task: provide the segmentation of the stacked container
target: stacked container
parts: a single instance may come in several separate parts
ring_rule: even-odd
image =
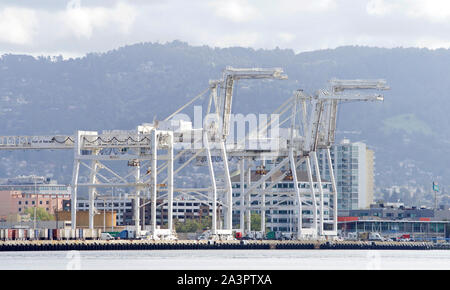
[[[8,229],[8,239],[11,240],[15,240],[16,238],[16,230],[12,229]]]
[[[93,237],[92,230],[90,229],[85,229],[84,228],[83,233],[84,238],[88,240],[93,239]]]
[[[84,237],[83,232],[84,234],[83,229],[77,229],[76,232],[77,230],[77,234],[76,238],[80,239],[84,239]]]
[[[41,229],[39,232],[39,237],[41,240],[45,240],[49,239],[48,230],[46,229]]]
[[[53,234],[53,239],[56,240],[60,240],[61,238],[60,232],[59,229],[54,229],[52,230]]]
[[[35,234],[34,236],[35,232],[34,230],[28,230],[27,233],[26,239],[29,240],[34,240]]]
[[[70,229],[70,239],[76,239],[76,230],[72,229]]]

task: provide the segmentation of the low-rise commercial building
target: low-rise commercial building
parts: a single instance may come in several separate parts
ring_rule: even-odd
[[[67,186],[58,184],[56,181],[40,176],[18,176],[20,177],[6,179],[5,181],[0,184],[0,220],[6,220],[9,215],[21,214],[25,212],[28,208],[32,208],[36,207],[45,209],[48,213],[53,215],[55,211],[59,211],[63,209],[63,200],[70,199],[71,196]]]
[[[95,200],[94,205],[98,212],[117,212],[117,226],[135,225],[133,216],[135,204],[134,199],[130,198],[104,196],[102,199]],[[212,215],[212,205],[207,205],[196,200],[179,197],[174,199],[173,206],[173,219],[175,219],[183,222],[187,219],[200,219],[204,217]],[[167,200],[163,199],[159,199],[157,202],[156,218],[157,224],[161,226],[167,224],[168,220],[168,209]],[[151,202],[141,199],[141,207],[140,212],[141,224],[144,219],[147,226],[151,223]],[[83,211],[89,211],[89,200],[78,200],[78,210]]]
[[[55,211],[62,210],[63,206],[63,200],[71,197],[70,196],[64,195],[58,195],[36,194],[24,193],[20,191],[6,190],[2,190],[0,193],[0,220],[6,221],[8,216],[18,214],[24,213],[28,208],[42,208],[46,210],[49,214],[53,215]]]
[[[338,222],[338,228],[341,235],[345,237],[349,235],[349,233],[378,232],[383,236],[390,238],[396,238],[404,235],[408,235],[415,240],[427,240],[439,238],[444,239],[450,239],[450,221],[435,221],[419,220],[415,221],[407,220],[385,220],[381,219],[377,220],[357,218],[353,220],[342,220]]]
[[[351,217],[358,217],[367,219],[370,218],[376,219],[399,220],[418,220],[422,219],[439,221],[446,220],[450,220],[450,210],[446,209],[438,209],[438,210],[426,207],[408,207],[401,203],[389,203],[380,202],[372,204],[369,209],[344,210],[339,210],[339,216],[344,217],[346,216]]]
[[[265,226],[270,231],[288,232],[292,233],[297,231],[297,217],[298,207],[296,199],[294,197],[294,183],[291,175],[288,174],[280,181],[276,185],[265,198],[266,218]],[[331,194],[332,185],[328,180],[322,179],[322,184],[324,195],[324,227],[329,229],[332,225],[333,206],[333,198]],[[240,211],[239,207],[240,203],[240,192],[241,194],[240,176],[234,176],[232,179],[233,197],[236,201],[236,206],[233,212],[233,224],[239,225]],[[305,171],[297,171],[298,184],[303,200],[310,200],[312,196],[308,176]],[[302,220],[303,226],[312,224],[313,220],[313,207],[311,203],[302,202]],[[252,206],[259,207],[261,204],[261,198],[256,194],[252,194],[251,202]],[[255,183],[262,177],[260,171],[251,171],[251,183]],[[316,200],[320,201],[317,178],[313,175],[313,183],[316,195]],[[273,180],[277,180],[283,172],[273,175]],[[254,213],[260,214],[260,210],[253,210]],[[248,178],[245,178],[246,185]],[[244,185],[244,189],[248,186]],[[265,185],[268,187],[269,183]]]

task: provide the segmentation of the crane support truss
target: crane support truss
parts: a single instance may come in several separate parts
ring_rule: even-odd
[[[35,136],[0,136],[0,150],[74,150],[73,176],[70,186],[72,199],[71,206],[72,228],[76,228],[77,199],[79,190],[87,188],[89,196],[89,227],[93,230],[96,211],[93,201],[109,189],[128,188],[134,201],[134,226],[138,235],[147,224],[140,222],[140,208],[150,203],[150,232],[153,239],[171,239],[175,237],[173,218],[174,193],[212,207],[212,238],[231,238],[233,229],[233,211],[239,210],[238,223],[239,231],[251,233],[251,212],[259,212],[262,218],[261,231],[265,231],[265,212],[272,210],[287,210],[295,216],[297,239],[332,237],[337,236],[337,193],[333,166],[329,149],[335,139],[338,103],[349,101],[378,101],[384,98],[378,94],[362,94],[364,90],[388,90],[385,80],[330,80],[329,87],[309,96],[300,90],[274,111],[282,121],[272,119],[244,138],[233,143],[227,142],[231,124],[233,89],[236,81],[242,79],[287,79],[281,69],[239,68],[226,67],[221,80],[210,81],[209,88],[210,92],[207,114],[213,109],[222,127],[213,124],[209,127],[192,129],[169,128],[159,129],[158,122],[138,126],[136,130],[124,131],[78,131],[73,135]],[[175,188],[174,177],[194,162],[208,166],[210,185],[206,188]],[[275,148],[252,147],[248,141],[254,136],[259,136],[276,126],[280,126],[290,120],[289,135],[277,136]],[[330,180],[322,181],[316,151],[324,148],[328,163]],[[168,206],[167,228],[161,229],[157,222],[157,207]],[[234,198],[231,169],[236,159],[240,191]],[[298,172],[299,167],[306,168],[308,187],[300,187]],[[264,169],[267,162],[273,165],[270,170],[261,170],[259,180],[252,180],[252,173],[258,165]],[[205,90],[162,122],[170,122],[171,118],[205,94]],[[292,188],[281,189],[276,186],[289,179],[293,184]],[[223,178],[218,172],[213,160],[221,159]],[[189,144],[188,148],[178,149],[182,145]],[[324,182],[330,185],[324,192]],[[125,162],[127,170],[122,169]]]

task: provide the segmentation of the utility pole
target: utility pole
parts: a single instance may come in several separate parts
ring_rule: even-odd
[[[36,182],[36,178],[34,178],[34,187],[36,202],[34,209],[34,214],[33,223],[34,221],[33,225],[35,231],[36,228],[36,210],[38,199],[37,195]]]
[[[111,232],[113,232],[114,228],[113,230],[114,223],[113,225],[114,217],[113,215],[114,211],[114,187],[112,187],[111,204]],[[145,217],[144,220],[145,222]]]
[[[104,209],[103,214],[103,231],[106,232],[106,199],[103,199],[103,205]]]

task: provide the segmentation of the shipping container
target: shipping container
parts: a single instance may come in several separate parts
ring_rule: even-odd
[[[28,230],[27,236],[27,240],[34,240],[35,235],[35,231],[33,230]]]
[[[80,239],[84,239],[84,233],[83,229],[78,229],[76,230],[77,232],[77,238]]]
[[[271,240],[275,240],[276,238],[276,233],[273,231],[271,231],[266,234],[266,239]]]
[[[16,236],[16,240],[23,240],[24,238],[24,230],[22,229],[18,229],[17,231],[18,235]]]
[[[76,234],[76,230],[72,229],[70,229],[70,239],[76,239],[76,235],[74,234]]]
[[[119,233],[119,238],[122,239],[128,239],[128,231],[126,230],[124,230]]]
[[[53,230],[51,229],[49,229],[47,230],[48,234],[47,236],[48,240],[53,240]]]
[[[60,240],[61,238],[60,234],[60,230],[58,229],[53,229],[52,231],[52,235],[54,240]]]
[[[68,240],[72,238],[71,234],[72,232],[72,230],[70,229],[61,229],[62,235],[61,233],[61,238],[65,240]]]
[[[48,230],[46,229],[43,229],[39,230],[39,238],[42,240],[47,240],[48,238]]]
[[[18,236],[18,231],[16,229],[12,229],[11,232],[11,240],[16,240]]]
[[[61,229],[57,231],[61,232],[60,233],[60,238],[61,240],[65,240],[66,238],[66,233],[64,229]]]
[[[3,229],[0,229],[0,240],[5,240],[5,236],[4,231]]]
[[[84,238],[88,240],[93,239],[93,235],[92,232],[94,232],[90,229],[85,229],[84,228],[83,233]]]

